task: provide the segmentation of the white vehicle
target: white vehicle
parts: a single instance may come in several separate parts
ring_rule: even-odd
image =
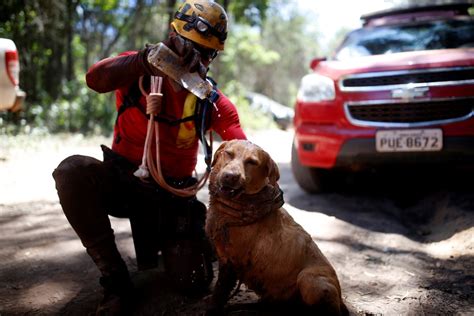
[[[20,71],[19,58],[15,43],[11,39],[0,38],[0,111],[8,110],[13,112],[21,109],[24,100],[27,94],[19,88],[19,73]]]
[[[294,109],[279,103],[262,94],[252,92],[248,92],[246,97],[249,102],[251,108],[253,109],[262,111],[265,114],[270,116],[278,126],[280,128],[284,130],[288,129],[292,124],[293,119],[294,115]]]

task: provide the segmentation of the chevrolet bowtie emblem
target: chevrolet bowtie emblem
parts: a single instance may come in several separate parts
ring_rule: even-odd
[[[408,100],[419,98],[426,96],[427,92],[429,91],[429,87],[404,87],[406,88],[401,88],[392,90],[391,94],[393,99],[394,98]]]

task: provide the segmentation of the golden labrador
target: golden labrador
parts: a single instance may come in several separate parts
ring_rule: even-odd
[[[341,297],[341,288],[334,269],[307,232],[295,222],[282,206],[284,202],[281,191],[277,183],[279,179],[279,169],[268,153],[249,141],[234,140],[223,143],[215,153],[209,182],[210,202],[206,223],[206,232],[215,247],[219,262],[219,275],[212,297],[211,309],[210,313],[222,310],[238,280],[244,283],[258,294],[264,302],[279,303],[283,302],[294,303],[312,311],[316,310],[325,314],[348,314]]]

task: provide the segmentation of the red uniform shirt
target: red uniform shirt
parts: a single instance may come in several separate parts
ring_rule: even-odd
[[[180,178],[191,176],[196,166],[199,143],[193,120],[175,125],[170,125],[166,123],[159,123],[161,168],[163,173],[166,177]],[[146,107],[146,99],[142,95],[138,105],[126,109],[119,117],[114,130],[114,140],[112,149],[138,166],[141,162],[144,148],[148,119],[144,114]],[[111,76],[103,75],[108,71],[116,76],[120,74],[120,67],[135,72],[136,68],[132,59],[136,57],[136,52],[126,52],[117,57],[106,59],[96,64],[88,71],[87,80],[89,87],[100,92],[105,92],[112,87],[115,88],[117,110],[123,103],[123,97],[128,94],[129,86],[145,73],[135,74],[134,80],[126,80],[129,85],[114,87],[113,80],[123,83],[125,78],[115,79]],[[211,123],[211,129],[220,135],[223,140],[240,139],[247,139],[240,125],[237,110],[230,100],[219,91],[219,97],[212,112]],[[177,120],[194,114],[194,109],[196,97],[184,89],[175,90],[171,83],[169,78],[164,78],[162,88],[163,100],[162,105],[163,113],[168,119]],[[102,80],[111,80],[111,84],[106,83]],[[126,71],[122,74],[126,76]]]

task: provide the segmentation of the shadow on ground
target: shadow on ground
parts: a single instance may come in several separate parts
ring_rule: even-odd
[[[344,179],[334,177],[339,190],[312,196],[299,189],[291,174],[289,164],[280,164],[280,186],[284,189],[286,203],[305,212],[327,214],[366,232],[372,238],[379,238],[379,233],[400,235],[421,246],[451,238],[459,232],[473,227],[474,195],[461,181],[472,179],[472,174],[410,172],[392,170],[382,173],[359,173]],[[85,315],[93,313],[102,293],[98,282],[99,274],[64,217],[57,202],[32,202],[13,205],[0,205],[0,275],[0,315],[42,314]],[[362,307],[351,309],[354,313],[369,315],[383,309],[385,305],[395,302],[413,314],[454,314],[474,305],[474,258],[469,255],[460,255],[454,258],[433,258],[425,251],[395,247],[384,247],[370,239],[343,236],[327,238],[319,236],[316,241],[320,244],[342,245],[347,250],[345,254],[329,253],[339,275],[345,296],[349,303]],[[171,284],[160,269],[137,273],[130,231],[117,230],[116,239],[129,267],[140,298],[136,315],[202,315],[207,307],[206,299],[182,296]],[[253,292],[243,288],[230,302],[227,315],[292,315],[283,310],[259,305]],[[394,281],[382,279],[389,275],[401,270],[405,277]],[[401,294],[393,295],[393,289],[399,286]]]
[[[472,252],[472,237],[469,233],[474,225],[474,191],[469,184],[474,174],[471,170],[449,170],[397,169],[352,173],[333,173],[329,191],[317,194],[309,194],[300,189],[293,178],[289,164],[279,164],[282,177],[279,184],[284,188],[286,204],[304,212],[321,213],[355,226],[353,231],[344,225],[348,230],[341,237],[328,238],[316,237],[316,242],[328,245],[328,249],[337,246],[345,248],[347,253],[331,254],[331,261],[336,266],[346,293],[352,302],[360,303],[366,301],[367,310],[361,310],[362,314],[385,309],[380,303],[384,299],[388,305],[394,301],[403,304],[410,304],[409,311],[414,314],[449,314],[468,311],[474,303],[474,268]],[[454,254],[445,258],[432,256],[426,249],[434,243],[443,244]],[[396,246],[390,246],[391,235],[397,238]],[[406,293],[398,295],[389,294],[397,291]],[[456,243],[459,250],[449,248]],[[354,270],[363,276],[356,278]],[[390,280],[390,275],[395,280],[388,282],[383,279]],[[403,244],[404,237],[409,240]],[[394,306],[390,311],[395,312]]]
[[[291,193],[286,195],[286,202],[296,208],[310,212],[320,212],[366,229],[387,233],[393,232],[402,234],[411,239],[421,242],[430,242],[444,240],[456,233],[474,226],[474,190],[468,183],[472,182],[474,171],[470,170],[446,170],[396,169],[351,173],[339,172],[332,174],[327,192],[316,194],[309,194],[300,189],[292,176],[290,164],[279,164],[280,170],[283,176],[279,184]],[[447,227],[435,235],[431,234],[430,225],[442,225],[450,221],[456,221],[456,227]],[[372,217],[377,217],[381,221],[374,221]],[[455,219],[462,216],[462,220]]]

